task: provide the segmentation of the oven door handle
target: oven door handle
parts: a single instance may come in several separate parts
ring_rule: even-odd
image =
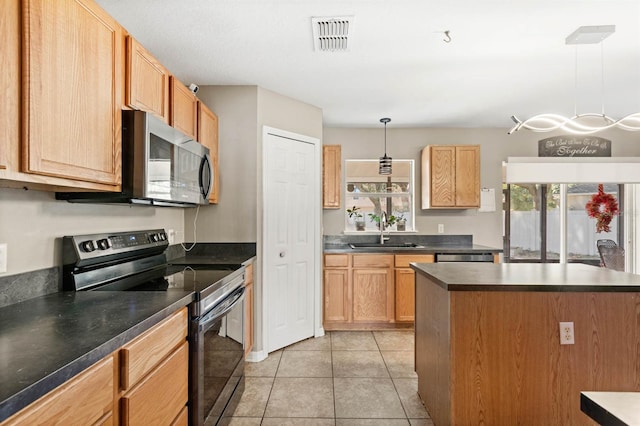
[[[238,289],[227,298],[208,313],[201,318],[199,322],[200,329],[206,329],[208,325],[214,322],[223,316],[236,306],[235,305],[241,301],[244,297],[245,287],[243,286]]]

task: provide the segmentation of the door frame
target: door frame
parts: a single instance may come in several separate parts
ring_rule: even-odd
[[[322,228],[321,224],[322,214],[322,184],[321,179],[322,147],[320,139],[267,126],[263,126],[262,132],[261,161],[261,170],[258,174],[260,180],[259,185],[261,194],[258,198],[258,232],[261,242],[257,245],[259,259],[265,259],[264,253],[267,249],[267,242],[264,209],[266,202],[266,195],[264,189],[264,183],[266,179],[266,143],[268,135],[281,137],[310,144],[314,146],[313,177],[313,216],[312,221],[314,225],[312,230],[315,240],[313,259],[314,263],[313,272],[313,284],[314,308],[313,319],[314,337],[319,337],[325,335],[322,320],[322,283],[321,279],[322,265]],[[261,271],[261,307],[262,353],[258,354],[258,358],[266,358],[269,345],[268,314],[268,294],[269,290],[266,284],[268,280],[267,265],[263,264]]]

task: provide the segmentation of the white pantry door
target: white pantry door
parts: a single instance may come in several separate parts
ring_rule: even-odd
[[[265,311],[268,331],[267,351],[271,352],[314,335],[314,247],[316,243],[313,223],[317,216],[314,212],[315,182],[315,146],[311,143],[267,133],[263,141],[265,158],[264,207],[264,234],[266,238],[264,249],[265,282],[263,283],[266,300]]]

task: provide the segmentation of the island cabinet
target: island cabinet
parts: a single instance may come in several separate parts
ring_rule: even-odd
[[[150,54],[139,42],[129,35],[127,41],[126,64],[126,84],[125,99],[126,105],[134,109],[150,112],[162,119],[165,123],[169,123],[169,81],[170,75],[169,71]]]
[[[410,267],[410,263],[434,263],[434,255],[429,254],[425,255],[395,255],[395,320],[398,322],[408,321],[413,322],[415,318],[415,273]]]
[[[115,186],[121,184],[121,114],[123,86],[124,31],[122,27],[92,0],[62,0],[53,2],[46,0],[26,0],[22,2],[23,12],[23,87],[23,171],[32,174],[57,177]]]
[[[171,105],[170,110],[170,125],[197,141],[198,100],[194,93],[192,92],[174,76],[171,76],[170,81],[171,94],[170,101]]]
[[[198,141],[210,149],[210,159],[213,169],[212,186],[208,201],[213,204],[218,204],[219,188],[219,178],[218,131],[218,116],[210,110],[204,103],[198,101]]]
[[[478,208],[480,204],[480,145],[429,145],[422,150],[422,209],[439,208]]]
[[[340,208],[341,198],[341,145],[323,145],[323,208],[328,209],[335,209]]]
[[[416,296],[415,347],[418,392],[435,425],[592,425],[593,421],[580,410],[580,391],[603,391],[640,392],[639,342],[640,338],[640,278],[636,275],[579,264],[436,264],[416,264]],[[575,344],[561,344],[559,322],[572,322],[574,326]]]

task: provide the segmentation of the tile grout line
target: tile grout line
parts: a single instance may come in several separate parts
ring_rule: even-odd
[[[276,380],[278,369],[279,371],[280,364],[282,361],[282,357],[284,354],[284,349],[282,349],[278,361],[276,369],[274,373],[273,380],[271,386],[263,412],[261,418],[262,416],[260,423],[262,424],[264,420],[266,412],[266,410],[268,406],[275,383],[275,378]]]

